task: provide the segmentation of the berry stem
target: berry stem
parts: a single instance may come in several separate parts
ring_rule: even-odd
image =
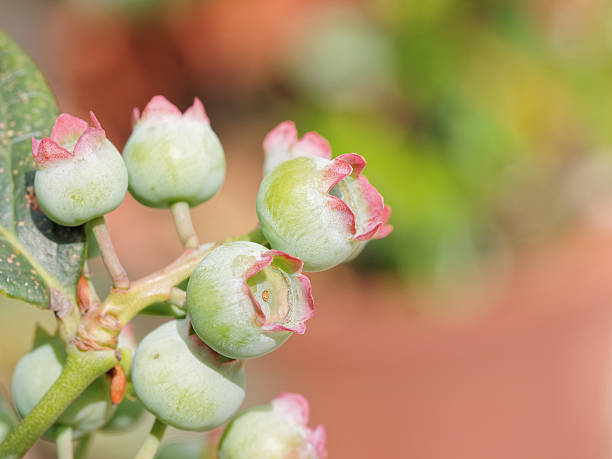
[[[99,247],[104,264],[112,279],[114,287],[118,289],[125,289],[129,288],[130,284],[127,274],[120,262],[113,245],[108,227],[106,224],[104,217],[99,217],[87,223],[90,225]]]
[[[155,455],[158,449],[166,429],[167,425],[158,419],[156,419],[154,423],[148,436],[138,452],[135,457],[135,459],[152,459]]]
[[[77,397],[99,376],[103,374],[117,364],[117,358],[115,352],[111,350],[82,352],[72,345],[67,348],[68,354],[66,364],[57,380],[28,415],[10,432],[4,442],[0,444],[0,458],[17,457],[22,457],[53,423],[70,404]]]
[[[178,202],[171,205],[171,210],[177,231],[184,247],[187,248],[197,248],[199,244],[199,241],[192,222],[191,218],[189,205],[185,202]]]
[[[57,453],[58,459],[73,459],[73,444],[72,427],[65,426],[60,428],[56,439],[56,443]]]

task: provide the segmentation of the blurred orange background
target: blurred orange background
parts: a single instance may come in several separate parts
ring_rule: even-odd
[[[192,212],[201,241],[218,240],[256,227],[255,201],[263,162],[261,143],[267,131],[286,118],[296,119],[301,133],[315,129],[328,138],[336,155],[352,149],[368,158],[366,173],[392,207],[395,232],[388,240],[372,242],[358,263],[311,275],[317,310],[304,336],[294,337],[277,352],[247,363],[248,385],[246,406],[266,403],[283,390],[301,393],[311,401],[311,425],[326,425],[330,458],[507,459],[603,459],[612,456],[612,352],[612,123],[612,10],[603,0],[474,1],[438,0],[428,2],[275,0],[140,0],[70,1],[27,0],[0,4],[0,25],[37,61],[64,111],[83,117],[93,108],[113,143],[121,149],[130,134],[132,106],[142,108],[153,95],[161,93],[184,110],[196,95],[202,99],[228,158],[227,178],[219,194]],[[115,245],[131,278],[138,278],[172,261],[182,251],[169,212],[144,208],[129,196],[108,218]],[[29,348],[36,320],[52,329],[52,315],[4,298],[0,312],[0,380],[7,389],[16,361]],[[97,437],[91,458],[132,458],[152,421],[147,417],[135,431]],[[55,457],[48,443],[40,442],[26,457]],[[165,442],[196,440],[204,435],[172,432]],[[137,330],[142,337],[159,319],[137,318]],[[94,266],[103,286],[109,284],[99,262]]]

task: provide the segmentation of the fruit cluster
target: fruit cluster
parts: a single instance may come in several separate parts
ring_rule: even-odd
[[[310,280],[302,272],[323,271],[355,258],[369,240],[385,237],[392,229],[387,223],[391,210],[363,174],[366,163],[362,155],[345,154],[332,158],[330,143],[313,131],[298,139],[295,123],[286,121],[274,128],[264,139],[265,165],[256,205],[262,238],[257,242],[236,240],[216,244],[191,274],[183,300],[174,303],[182,317],[165,323],[148,334],[135,349],[119,340],[128,384],[133,384],[134,400],[125,399],[117,411],[111,400],[108,378],[99,377],[60,417],[46,436],[53,437],[60,428],[68,426],[78,435],[102,428],[122,428],[138,416],[140,402],[162,422],[183,430],[210,431],[234,417],[244,399],[246,381],[243,361],[264,355],[283,345],[294,333],[303,334],[314,309]],[[184,113],[160,95],[153,98],[141,114],[135,109],[133,131],[121,154],[107,138],[98,120],[91,114],[92,125],[67,113],[58,117],[50,137],[33,141],[33,153],[36,165],[35,192],[41,207],[49,218],[61,225],[76,226],[99,219],[119,205],[128,189],[137,201],[153,208],[171,208],[187,252],[200,246],[189,218],[189,208],[207,201],[218,191],[226,174],[223,147],[212,129],[203,106],[199,99]],[[326,453],[324,428],[308,429],[308,402],[298,394],[283,394],[268,406],[253,408],[232,419],[219,444],[219,458],[325,458]],[[57,336],[37,336],[35,348],[20,360],[14,375],[12,395],[22,417],[29,413],[61,373],[67,354]],[[99,244],[103,258],[108,249]]]

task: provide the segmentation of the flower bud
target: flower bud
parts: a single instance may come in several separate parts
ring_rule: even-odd
[[[25,417],[38,403],[60,375],[66,361],[66,353],[64,345],[58,336],[49,336],[40,327],[36,333],[34,349],[22,357],[18,363],[13,375],[12,384],[12,393],[15,406],[20,416]],[[54,437],[57,429],[63,426],[68,426],[72,428],[76,437],[100,428],[108,421],[114,411],[110,398],[110,385],[105,376],[101,376],[94,381],[60,416],[52,428],[47,433],[46,437]]]
[[[243,400],[245,393],[245,376],[242,361],[227,360],[212,350],[195,333],[191,332],[188,320],[174,320],[166,323],[149,333],[139,344],[132,363],[132,380],[136,394],[145,407],[163,422],[182,430],[208,431],[224,423],[237,411]]]
[[[103,129],[94,114],[90,112],[93,127],[88,126],[87,122],[68,114],[61,114],[56,121],[50,137],[39,140],[32,138],[32,151],[37,170],[34,183],[37,199],[44,213],[53,221],[64,226],[77,226],[111,211],[121,203],[127,190],[128,182],[127,170],[119,152],[106,137]]]
[[[225,157],[220,141],[210,127],[210,122],[200,100],[196,98],[192,106],[182,115],[177,107],[162,96],[154,96],[146,106],[141,117],[137,109],[134,109],[134,126],[133,131],[125,146],[123,154],[129,174],[129,192],[140,202],[148,207],[167,208],[177,202],[187,202],[192,208],[211,198],[220,188],[225,176]]]
[[[277,165],[263,178],[257,198],[257,213],[263,233],[274,249],[281,250],[301,259],[306,271],[321,271],[350,260],[359,254],[369,239],[384,238],[393,228],[387,224],[390,214],[390,208],[384,205],[383,198],[362,173],[367,161],[362,156],[355,154],[344,154],[332,159],[330,151],[321,140],[314,141],[314,133],[309,133],[297,142],[293,124],[285,122],[270,132],[263,143],[266,154],[266,164]],[[288,127],[292,126],[291,133],[287,134]],[[312,139],[305,142],[307,135]]]
[[[282,252],[271,250],[252,242],[241,241],[222,244],[208,254],[193,273],[188,284],[186,305],[195,332],[212,348],[226,357],[245,359],[261,356],[279,347],[295,332],[301,334],[305,332],[305,321],[311,317],[314,309],[309,278],[301,274],[302,262]]]
[[[320,425],[314,429],[307,427],[309,416],[309,406],[307,400],[299,394],[283,393],[268,405],[251,408],[235,417],[226,428],[221,439],[218,453],[219,459],[325,459],[327,455],[325,428]]]

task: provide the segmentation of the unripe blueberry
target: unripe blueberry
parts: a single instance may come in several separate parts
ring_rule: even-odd
[[[286,252],[303,260],[305,271],[321,271],[353,259],[363,248],[368,240],[382,238],[389,234],[392,228],[387,224],[390,214],[390,208],[384,205],[383,198],[362,174],[366,161],[358,154],[343,154],[332,160],[329,146],[316,133],[308,133],[298,142],[294,123],[284,122],[269,133],[264,142],[267,163],[276,166],[267,172],[261,184],[257,198],[257,214],[264,234],[272,248]]]
[[[309,406],[307,400],[299,394],[284,393],[272,401],[269,405],[254,407],[240,414],[228,424],[221,439],[218,452],[219,459],[325,459],[327,454],[325,428],[321,425],[312,430],[307,426],[309,415]]]
[[[50,337],[46,339],[39,339],[35,348],[20,359],[13,375],[12,384],[12,393],[15,406],[20,416],[25,417],[34,407],[50,388],[59,376],[66,361],[66,352],[63,344],[58,337]],[[108,421],[114,410],[110,400],[110,385],[105,376],[96,379],[60,416],[46,436],[53,437],[56,429],[62,426],[68,426],[72,428],[76,436],[99,429]]]
[[[212,350],[194,333],[190,334],[190,326],[188,320],[176,320],[165,323],[147,335],[138,346],[132,365],[132,379],[137,396],[147,409],[164,422],[181,430],[208,431],[224,423],[237,411],[243,400],[245,393],[245,377],[242,361],[229,361]]]
[[[225,159],[223,149],[219,140],[211,128],[210,123],[200,100],[196,98],[193,104],[183,115],[175,105],[162,96],[154,96],[147,105],[141,116],[135,108],[133,131],[124,148],[123,155],[128,169],[130,193],[142,204],[157,208],[167,208],[177,202],[186,202],[193,207],[211,198],[220,188],[225,176]]]
[[[50,219],[59,224],[66,226],[76,226],[112,211],[121,203],[127,190],[128,182],[127,170],[119,152],[106,137],[104,131],[95,116],[90,112],[91,119],[94,127],[89,127],[87,122],[68,114],[62,114],[57,119],[50,137],[39,140],[32,138],[32,150],[37,169],[34,182],[35,192],[41,208]]]
[[[188,284],[186,305],[194,330],[214,350],[227,357],[245,359],[261,356],[279,347],[295,332],[302,334],[305,330],[305,321],[311,317],[314,309],[309,278],[301,274],[302,262],[282,252],[271,250],[252,242],[241,241],[222,244],[207,255],[193,273]]]

